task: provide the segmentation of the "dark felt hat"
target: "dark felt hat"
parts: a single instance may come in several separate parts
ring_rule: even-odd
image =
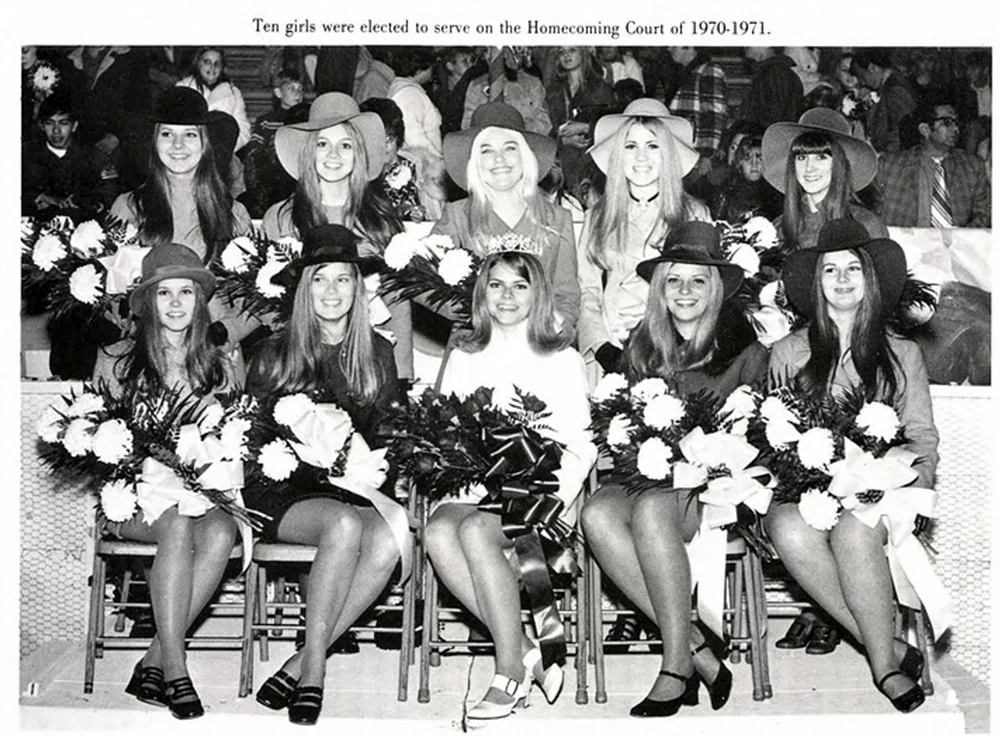
[[[206,126],[214,148],[219,149],[216,158],[219,162],[226,161],[233,155],[239,132],[238,124],[232,116],[222,111],[210,111],[204,97],[194,89],[187,87],[172,87],[160,93],[149,119],[150,124],[191,125],[202,125]]]
[[[549,172],[555,161],[557,145],[553,138],[527,131],[523,117],[514,107],[502,102],[495,101],[482,104],[473,112],[469,128],[446,134],[443,143],[443,154],[446,171],[455,183],[464,190],[468,190],[467,167],[472,154],[473,141],[480,132],[489,127],[496,127],[516,131],[522,135],[538,162],[538,176],[540,181]]]
[[[787,297],[801,314],[810,314],[813,308],[816,265],[824,253],[843,250],[864,250],[871,258],[881,291],[883,312],[889,313],[894,309],[901,295],[907,276],[906,256],[900,245],[890,239],[872,239],[865,227],[856,220],[844,218],[829,221],[821,228],[815,248],[797,250],[786,257],[782,275]]]
[[[294,287],[298,283],[305,266],[334,263],[352,263],[358,266],[363,277],[379,270],[383,262],[378,257],[360,255],[358,248],[360,238],[348,228],[335,224],[324,224],[307,231],[303,237],[303,244],[301,256],[271,278],[274,283],[288,287]]]
[[[187,246],[173,243],[153,246],[142,260],[141,281],[129,294],[129,305],[133,313],[139,312],[147,289],[165,279],[178,278],[188,278],[200,284],[204,292],[206,301],[211,298],[215,288],[215,277],[204,265],[200,257]]]
[[[636,271],[645,281],[650,281],[657,266],[662,263],[683,263],[710,266],[718,268],[724,289],[724,298],[729,298],[738,290],[743,281],[744,273],[742,267],[728,262],[722,252],[719,231],[708,222],[690,221],[678,225],[669,232],[664,242],[660,255],[637,264]]]

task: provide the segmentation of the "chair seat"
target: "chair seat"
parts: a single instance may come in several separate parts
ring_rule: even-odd
[[[103,556],[120,556],[153,557],[157,551],[157,544],[110,538],[105,538],[98,541],[96,553]],[[238,559],[242,556],[243,550],[242,544],[238,538],[230,554],[229,559]]]
[[[314,560],[317,550],[317,546],[296,544],[276,543],[262,543],[258,542],[254,547],[252,559],[257,562],[293,562],[310,563]]]

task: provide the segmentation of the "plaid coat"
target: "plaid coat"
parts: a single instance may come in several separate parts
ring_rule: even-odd
[[[904,227],[930,227],[930,184],[921,184],[924,149],[922,145],[901,152],[884,155],[880,159],[877,179],[883,193],[879,213],[886,225]],[[952,212],[952,220],[955,227],[991,228],[991,187],[986,175],[984,164],[977,158],[954,148],[942,161]]]
[[[690,121],[694,130],[694,147],[704,155],[710,156],[718,149],[722,135],[726,127],[727,103],[727,87],[725,73],[721,68],[703,57],[698,57],[686,71],[685,78],[670,104],[669,108],[671,112]]]

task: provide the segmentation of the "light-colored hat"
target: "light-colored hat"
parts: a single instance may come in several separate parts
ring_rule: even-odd
[[[318,96],[310,106],[308,121],[283,126],[276,131],[274,143],[278,158],[284,169],[295,179],[299,178],[299,157],[301,149],[310,133],[350,121],[358,130],[362,138],[367,158],[367,179],[371,181],[378,177],[383,169],[385,153],[385,129],[377,113],[361,112],[355,100],[344,93],[332,92]]]
[[[188,278],[200,284],[204,292],[206,301],[211,298],[215,288],[215,277],[204,265],[197,253],[183,245],[173,243],[153,246],[143,259],[141,281],[129,294],[129,305],[133,314],[137,314],[141,308],[145,292],[152,286],[165,279]]]
[[[472,115],[469,128],[446,134],[443,143],[443,156],[446,171],[455,183],[464,190],[468,190],[467,167],[471,156],[473,141],[480,132],[489,127],[496,127],[517,131],[522,135],[538,162],[538,176],[540,181],[549,172],[555,161],[557,146],[555,140],[549,137],[527,131],[523,116],[513,107],[505,103],[495,101],[483,104],[476,108]]]
[[[640,98],[631,102],[621,114],[605,115],[598,120],[595,127],[594,136],[595,143],[588,151],[597,166],[607,175],[614,137],[622,127],[638,118],[658,118],[664,122],[674,139],[674,143],[680,160],[682,176],[693,170],[699,159],[700,155],[693,145],[693,129],[690,122],[680,117],[672,115],[663,103],[651,98]]]
[[[852,135],[849,121],[838,111],[826,108],[815,108],[805,112],[796,123],[780,122],[770,125],[765,132],[762,143],[762,153],[765,179],[780,192],[785,193],[789,151],[794,140],[800,135],[807,132],[819,132],[828,134],[840,144],[850,165],[853,191],[860,191],[874,179],[877,166],[877,154],[870,144]]]

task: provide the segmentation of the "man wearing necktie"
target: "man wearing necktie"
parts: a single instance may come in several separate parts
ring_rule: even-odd
[[[923,141],[909,150],[882,156],[879,163],[878,181],[884,193],[879,213],[887,226],[953,228],[987,228],[991,227],[990,186],[983,163],[977,158],[956,147],[959,141],[960,126],[955,107],[950,103],[931,100],[915,112],[918,131]]]

